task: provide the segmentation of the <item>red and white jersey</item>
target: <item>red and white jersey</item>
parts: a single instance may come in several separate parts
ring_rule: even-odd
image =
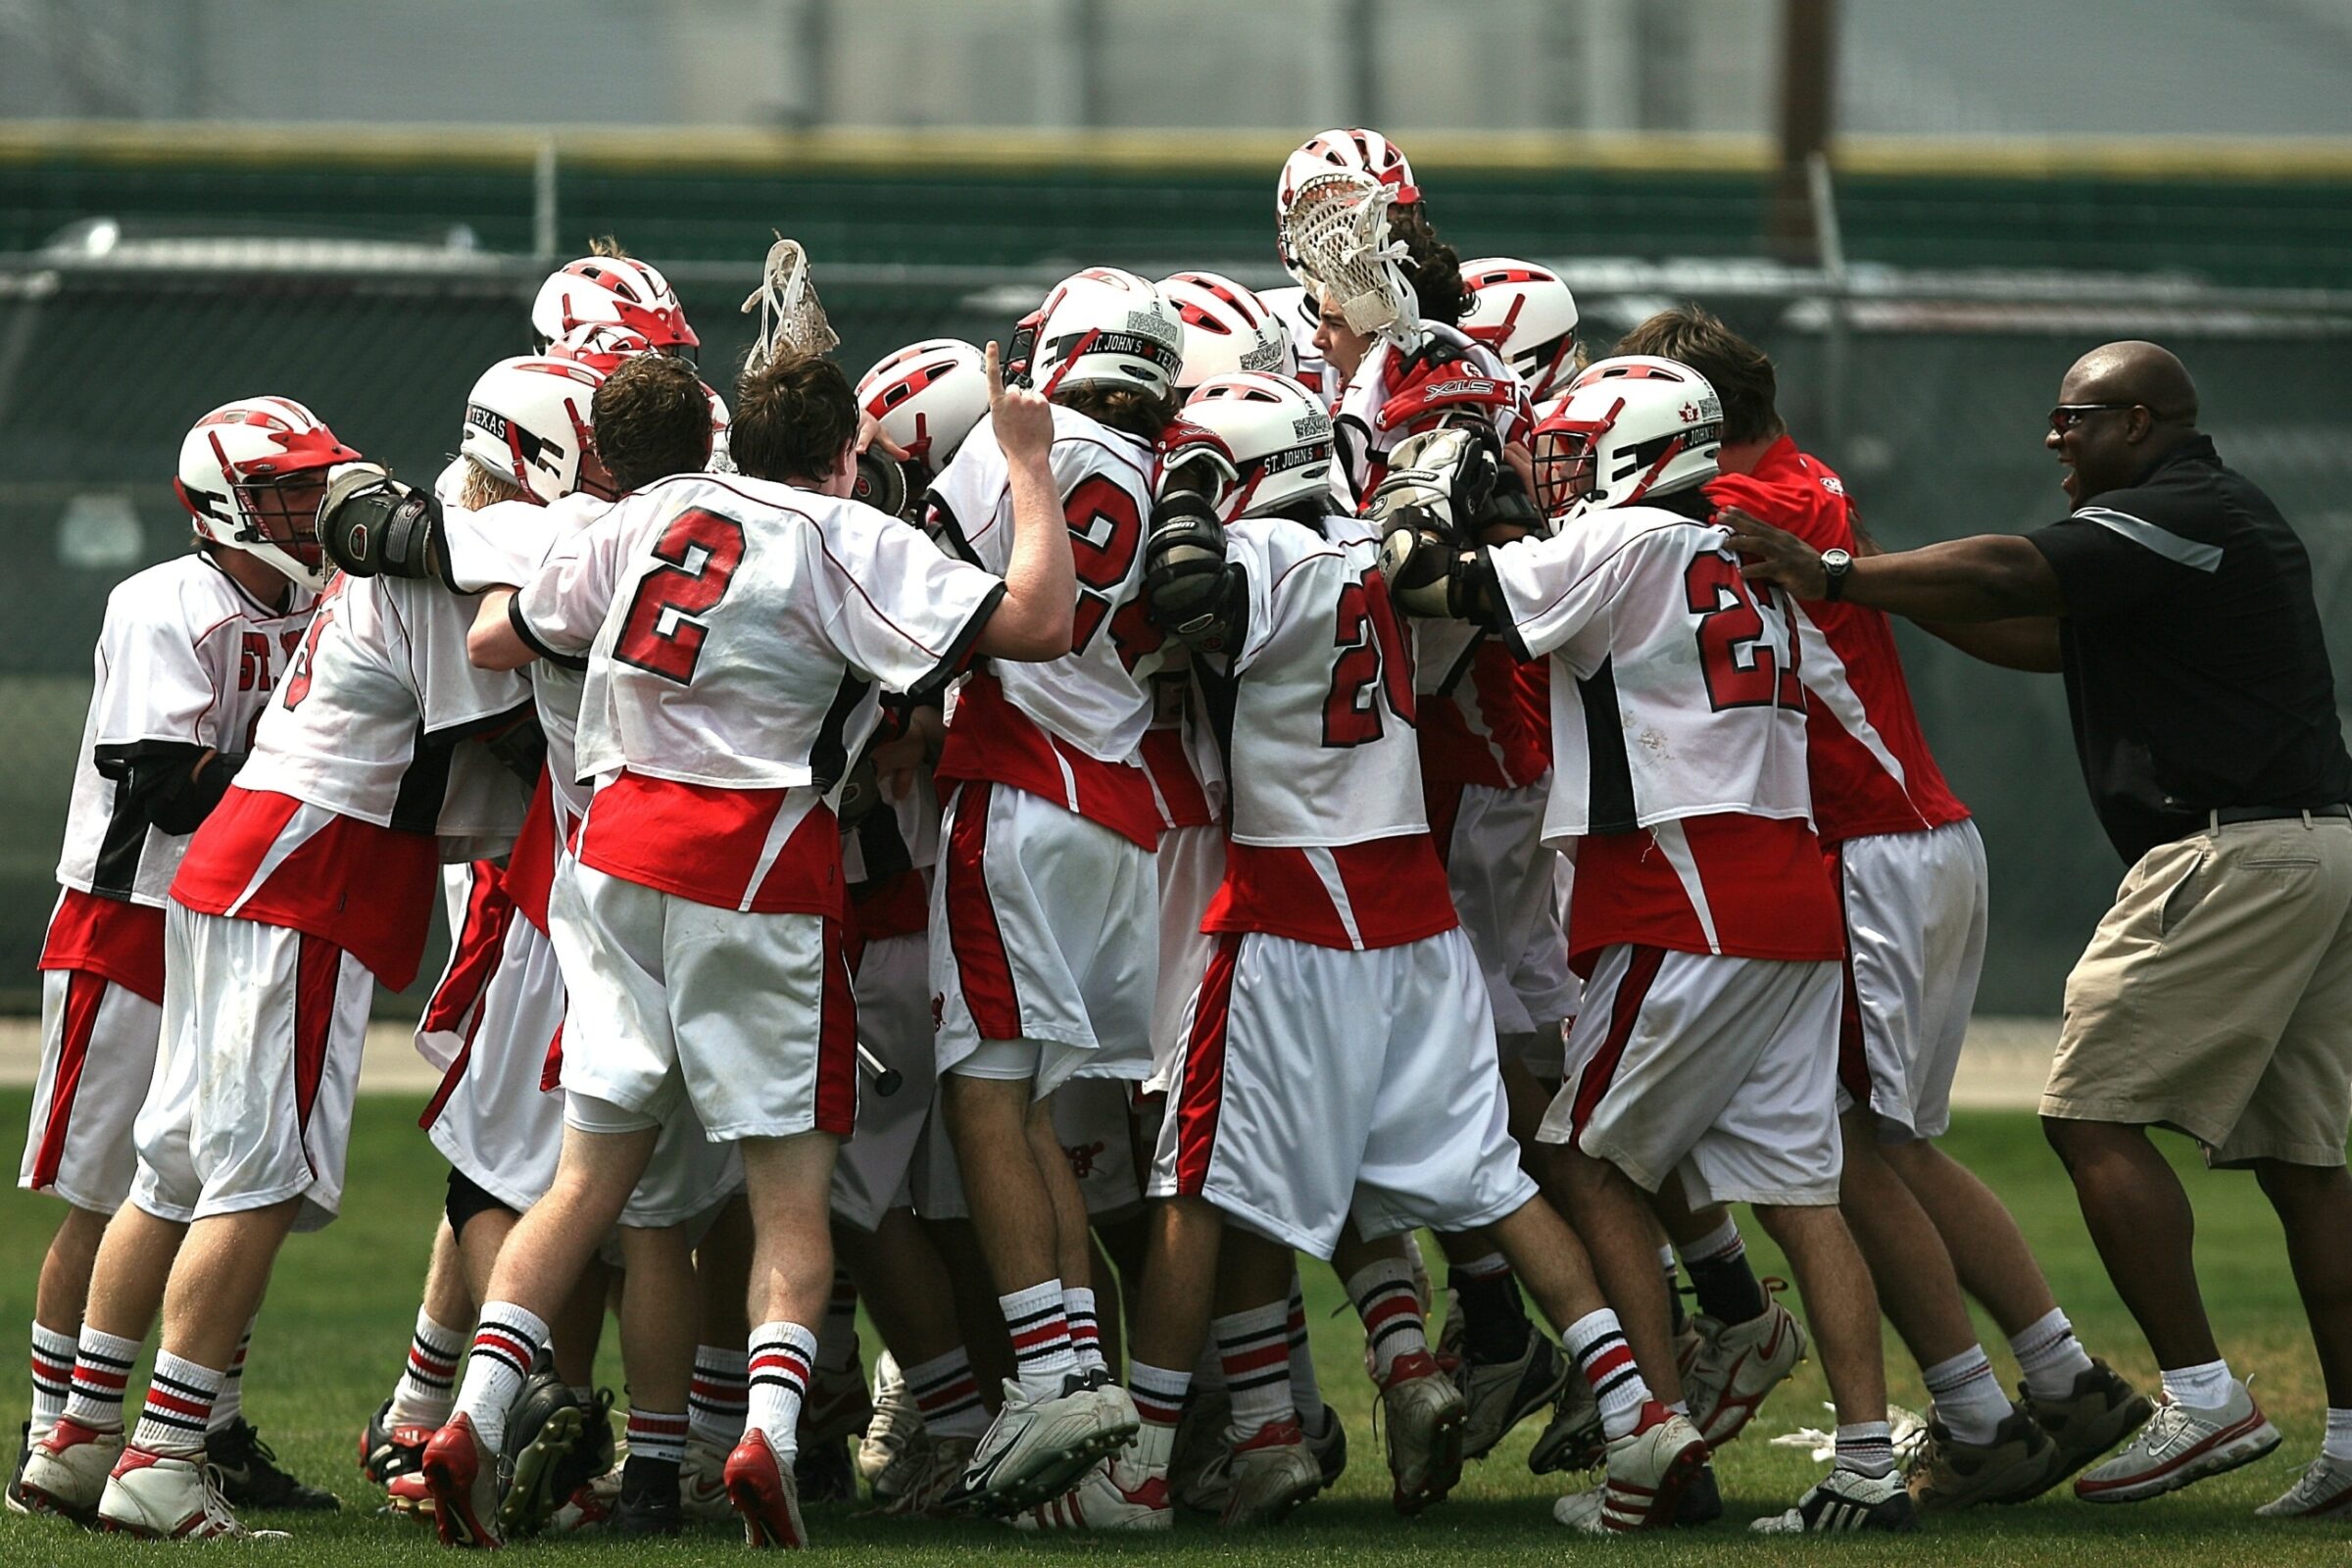
[[[948,557],[918,531],[862,504],[745,476],[675,474],[635,492],[560,549],[514,600],[511,614],[518,633],[544,654],[589,658],[575,767],[599,782],[577,849],[582,864],[693,900],[755,912],[842,912],[839,832],[825,801],[879,723],[875,686],[903,692],[931,689],[957,670],[1004,589],[1001,579]]]
[[[1547,741],[1527,704],[1525,666],[1504,640],[1472,623],[1447,619],[1423,619],[1413,624],[1422,769],[1430,784],[1472,785],[1501,789],[1520,788],[1535,782],[1550,764]]]
[[[1136,757],[1153,713],[1152,677],[1161,665],[1162,632],[1148,619],[1140,596],[1152,455],[1149,444],[1057,405],[1050,461],[1071,537],[1078,589],[1072,653],[1047,662],[986,662],[951,696],[940,777],[1000,782],[1054,801],[1150,848],[1155,845],[1161,819]],[[932,530],[951,551],[1001,575],[1009,562],[1013,535],[1008,465],[985,417],[933,485],[928,506]]]
[[[1327,398],[1336,393],[1325,359],[1314,341],[1320,321],[1317,304],[1304,287],[1297,285],[1259,291],[1259,299],[1290,333],[1295,363],[1293,376],[1309,390]]]
[[[1929,830],[1969,816],[1937,767],[1921,729],[1887,616],[1881,611],[1844,603],[1820,603],[1804,611],[1821,635],[1810,644],[1828,651],[1820,678],[1807,666],[1811,793],[1819,834],[1825,845],[1859,837]],[[1856,548],[1852,501],[1838,475],[1784,435],[1764,452],[1748,474],[1723,474],[1705,487],[1711,501],[1736,507],[1795,534],[1817,550]]]
[[[301,644],[316,598],[307,588],[290,584],[282,611],[257,602],[204,552],[194,552],[142,570],[118,585],[110,595],[94,659],[94,686],[76,764],[57,878],[65,888],[161,908],[190,837],[162,832],[131,808],[121,786],[98,771],[99,761],[129,761],[147,745],[208,748],[239,756],[253,750],[253,729]]]
[[[1385,337],[1376,340],[1335,402],[1334,432],[1339,459],[1332,471],[1339,508],[1355,513],[1367,503],[1388,471],[1388,455],[1408,436],[1429,425],[1431,404],[1443,408],[1448,399],[1471,399],[1492,419],[1503,444],[1525,441],[1532,426],[1532,409],[1525,389],[1509,367],[1490,348],[1451,326],[1433,322],[1425,325],[1434,343],[1449,346],[1459,356],[1436,367],[1401,352]]]
[[[937,863],[942,810],[931,777],[919,770],[904,799],[887,800],[855,826],[843,828],[841,852],[853,925],[858,939],[864,944],[927,932],[929,924],[929,871]]]
[[[1839,956],[1843,933],[1809,819],[1802,641],[1785,596],[1747,584],[1720,530],[1660,509],[1635,507],[1585,513],[1552,537],[1520,540],[1490,552],[1508,633],[1527,656],[1550,653],[1554,765],[1544,841],[1578,853],[1569,936],[1578,956],[1624,941],[1691,951],[1797,960]]]
[[[1225,800],[1223,765],[1194,684],[1187,651],[1180,642],[1166,646],[1167,660],[1153,681],[1154,713],[1139,754],[1165,830],[1214,824],[1222,818]]]
[[[1230,842],[1225,879],[1202,921],[1204,931],[1262,931],[1321,946],[1360,950],[1400,945],[1456,927],[1446,879],[1428,831],[1415,735],[1411,652],[1376,563],[1377,545],[1354,519],[1332,517],[1321,531],[1286,518],[1244,519],[1227,527],[1227,554],[1246,583],[1240,643],[1224,662],[1204,656],[1200,673],[1225,746]]]

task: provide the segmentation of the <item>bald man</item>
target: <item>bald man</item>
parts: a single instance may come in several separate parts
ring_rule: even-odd
[[[2255,1460],[2281,1441],[2217,1348],[2192,1265],[2193,1217],[2184,1190],[2146,1133],[2163,1126],[2196,1138],[2214,1167],[2251,1168],[2280,1219],[2328,1393],[2324,1448],[2293,1488],[2258,1512],[2271,1517],[2352,1517],[2352,1184],[2343,1168],[2352,1109],[2352,784],[2305,547],[2264,492],[2226,466],[2198,427],[2196,388],[2181,362],[2154,343],[2120,341],[2086,353],[2065,374],[2044,443],[2061,464],[2072,514],[2030,535],[1986,535],[1859,560],[1823,552],[1738,512],[1723,514],[1751,576],[1811,600],[1843,600],[1915,618],[1977,656],[2014,668],[2063,673],[2084,776],[2104,829],[2132,869],[2066,986],[2064,1028],[2039,1110],[2111,1278],[2163,1367],[2164,1396],[2154,1416],[2116,1456],[2078,1478],[2077,1494],[2092,1501],[2138,1501]]]

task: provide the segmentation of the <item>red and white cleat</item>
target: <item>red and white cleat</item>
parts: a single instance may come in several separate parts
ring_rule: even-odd
[[[498,1526],[500,1494],[498,1459],[482,1446],[469,1414],[460,1413],[433,1435],[422,1453],[422,1474],[434,1506],[434,1521],[440,1541],[448,1546],[491,1549],[504,1544]]]
[[[744,1523],[747,1543],[754,1546],[800,1548],[808,1544],[791,1464],[781,1459],[763,1432],[749,1429],[724,1465],[724,1482],[729,1498]]]
[[[101,1530],[152,1539],[176,1540],[224,1539],[283,1539],[284,1532],[250,1530],[239,1521],[216,1484],[217,1474],[199,1454],[190,1458],[126,1446],[110,1475],[95,1513]]]

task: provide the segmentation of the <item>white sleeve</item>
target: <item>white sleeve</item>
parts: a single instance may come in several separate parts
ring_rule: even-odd
[[[466,635],[479,605],[479,596],[454,596],[439,584],[418,580],[398,580],[398,617],[407,646],[406,656],[426,737],[460,737],[489,720],[505,718],[531,703],[530,684],[522,670],[483,670],[472,664],[466,654]]]
[[[624,561],[633,554],[633,543],[642,531],[633,520],[647,514],[632,509],[615,511],[557,548],[521,585],[510,607],[510,620],[525,643],[542,655],[574,660],[585,657],[612,610]]]
[[[100,752],[126,749],[143,741],[219,745],[217,678],[196,639],[199,629],[187,624],[176,597],[119,593],[110,600],[99,642],[108,672],[95,716],[92,745]]]
[[[1274,527],[1252,526],[1246,522],[1227,529],[1227,560],[1242,572],[1244,618],[1241,645],[1230,655],[1230,669],[1237,675],[1250,669],[1303,604],[1319,602],[1310,590],[1331,571],[1346,569],[1343,553],[1318,541],[1297,540],[1309,548],[1284,548],[1288,543]]]
[[[932,486],[927,511],[927,524],[946,551],[1000,575],[1008,564],[1011,540],[1008,469],[988,418],[984,416]]]
[[[547,558],[558,536],[558,519],[551,509],[522,502],[505,502],[480,511],[445,510],[441,539],[451,583],[462,591],[476,592],[495,586],[514,587],[530,581],[538,565]]]
[[[1609,609],[1615,595],[1616,564],[1623,558],[1621,535],[1571,526],[1555,536],[1526,538],[1494,548],[1490,554],[1505,633],[1521,659],[1535,658],[1559,648]]]
[[[842,657],[894,692],[925,692],[956,675],[1006,588],[1001,578],[949,556],[926,535],[868,508],[851,505],[833,512],[825,521],[805,530],[811,581],[820,587],[824,627]]]

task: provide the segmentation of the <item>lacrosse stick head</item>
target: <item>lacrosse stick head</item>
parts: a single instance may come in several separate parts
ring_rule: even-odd
[[[747,361],[747,369],[760,369],[784,354],[820,355],[830,352],[840,341],[828,321],[809,275],[809,266],[805,248],[797,241],[779,236],[765,257],[761,284],[742,303],[742,315],[760,314],[760,332]]]
[[[1352,331],[1381,334],[1406,350],[1418,347],[1423,335],[1416,300],[1402,265],[1408,255],[1403,242],[1390,238],[1387,214],[1396,197],[1396,189],[1358,170],[1334,170],[1302,182],[1283,219],[1284,249],[1298,258],[1315,292],[1340,309]]]

